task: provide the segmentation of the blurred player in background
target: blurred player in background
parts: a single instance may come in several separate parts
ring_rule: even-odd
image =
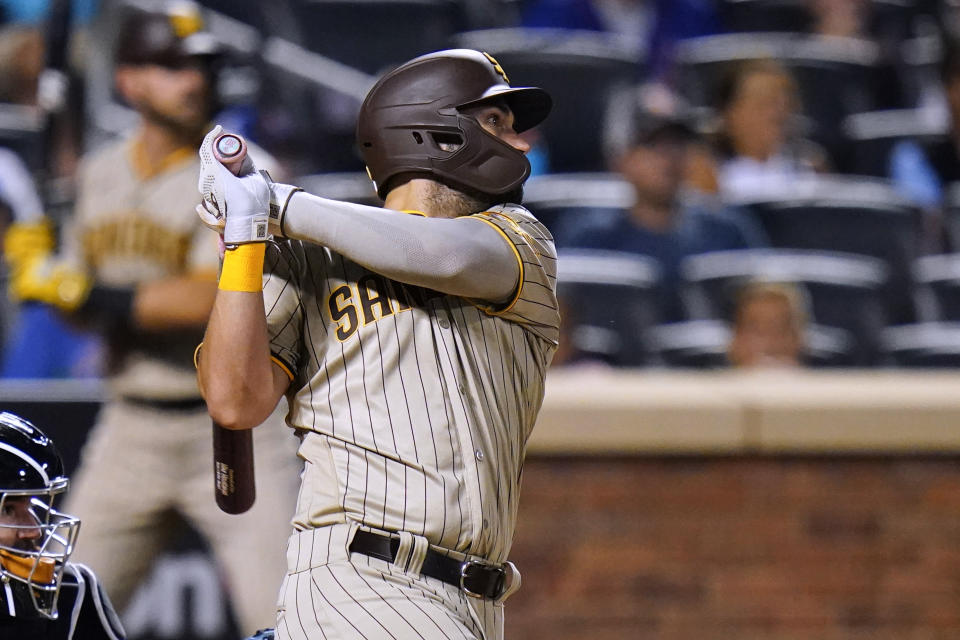
[[[243,516],[228,516],[217,509],[213,496],[211,426],[192,368],[192,357],[213,303],[218,263],[217,241],[196,219],[196,149],[215,107],[213,76],[222,48],[203,28],[198,11],[175,13],[130,12],[121,26],[116,49],[116,86],[124,100],[141,115],[141,124],[130,138],[107,146],[84,158],[78,180],[78,199],[72,227],[65,233],[66,257],[36,256],[14,272],[10,289],[18,299],[45,302],[101,331],[108,343],[111,400],[103,407],[83,454],[69,508],[85,520],[88,534],[76,554],[100,573],[122,611],[158,552],[179,528],[170,514],[179,514],[207,538],[226,578],[242,631],[247,632],[273,624],[275,592],[284,572],[283,546],[296,488],[296,465],[290,454],[295,443],[275,417],[257,442],[261,500]]]
[[[259,172],[237,177],[212,158],[213,129],[201,147],[204,205],[198,210],[205,222],[223,232],[227,250],[216,300],[199,359],[199,377],[213,417],[229,429],[254,428],[286,395],[291,407],[287,422],[301,434],[300,454],[306,462],[288,555],[288,572],[279,600],[277,639],[407,638],[496,639],[503,636],[503,600],[519,586],[519,572],[506,561],[513,538],[525,445],[542,403],[545,372],[557,347],[556,251],[550,233],[518,203],[531,168],[524,154],[530,147],[518,134],[542,122],[552,105],[548,94],[537,88],[511,88],[506,73],[493,57],[471,50],[451,50],[418,57],[387,74],[367,93],[357,125],[358,144],[385,208],[357,205],[315,197],[288,185],[270,184]],[[288,239],[267,243],[268,209],[271,233]]]
[[[56,640],[122,640],[125,635],[111,604],[90,568],[69,561],[80,527],[78,518],[54,510],[54,500],[69,487],[61,459],[53,442],[31,423],[11,413],[3,412],[0,416],[0,637],[5,639]]]

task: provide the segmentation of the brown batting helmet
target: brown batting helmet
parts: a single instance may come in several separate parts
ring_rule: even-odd
[[[531,87],[511,87],[506,74],[498,62],[488,54],[466,48],[436,52],[413,59],[382,77],[368,93],[361,107],[357,128],[357,140],[361,153],[381,198],[385,197],[390,179],[400,174],[422,174],[455,188],[471,190],[484,194],[502,195],[517,189],[530,175],[530,166],[524,154],[485,130],[476,120],[461,113],[461,109],[503,99],[515,115],[515,131],[522,132],[542,122],[550,111],[552,100],[543,89]]]
[[[163,12],[149,12],[137,9],[128,10],[121,24],[114,54],[116,65],[140,65],[153,64],[174,68],[180,67],[198,58],[212,59],[223,53],[223,46],[212,34],[204,30],[204,23],[198,6],[189,2],[182,2],[170,6],[170,10]]]

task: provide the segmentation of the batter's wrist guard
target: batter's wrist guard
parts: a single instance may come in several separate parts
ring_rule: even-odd
[[[302,190],[302,188],[291,185],[273,182],[265,171],[261,171],[267,179],[270,185],[269,229],[271,234],[280,237],[284,237],[283,226],[283,221],[289,201],[295,193]]]
[[[233,247],[228,246],[224,254],[224,258],[218,285],[219,289],[229,291],[260,292],[262,288],[262,280],[266,243],[260,243],[243,244]]]

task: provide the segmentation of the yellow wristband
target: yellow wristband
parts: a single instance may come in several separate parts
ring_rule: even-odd
[[[258,292],[262,291],[262,281],[265,251],[266,243],[260,242],[240,245],[233,249],[228,249],[225,253],[218,286],[222,290],[235,291]]]

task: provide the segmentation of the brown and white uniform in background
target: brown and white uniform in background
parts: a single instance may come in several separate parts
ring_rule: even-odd
[[[284,573],[284,548],[294,501],[299,466],[292,454],[296,446],[278,412],[254,434],[258,499],[251,510],[240,516],[227,515],[216,507],[213,489],[211,423],[197,385],[192,353],[202,336],[202,328],[158,333],[115,331],[107,335],[113,366],[108,379],[110,399],[103,407],[83,453],[65,509],[82,518],[84,534],[73,557],[95,569],[121,612],[152,562],[175,531],[172,512],[183,517],[206,538],[226,576],[232,604],[244,633],[274,624],[273,600]],[[199,201],[195,183],[199,164],[193,147],[174,152],[152,171],[139,142],[134,138],[107,146],[82,162],[76,213],[65,239],[70,257],[86,266],[101,285],[130,286],[172,276],[192,276],[216,281],[218,263],[217,240],[200,222],[193,210]]]
[[[273,357],[291,374],[289,424],[299,430],[305,467],[288,552],[288,574],[279,598],[278,639],[317,638],[502,638],[502,602],[469,598],[456,587],[418,573],[427,546],[460,559],[471,557],[502,564],[507,558],[515,525],[524,448],[542,401],[544,376],[557,343],[559,318],[555,293],[556,253],[550,232],[521,206],[503,205],[469,218],[495,227],[513,248],[522,271],[515,299],[498,309],[466,299],[392,281],[323,247],[288,239],[268,247],[264,297]],[[400,533],[400,552],[394,563],[346,551],[357,528]]]

